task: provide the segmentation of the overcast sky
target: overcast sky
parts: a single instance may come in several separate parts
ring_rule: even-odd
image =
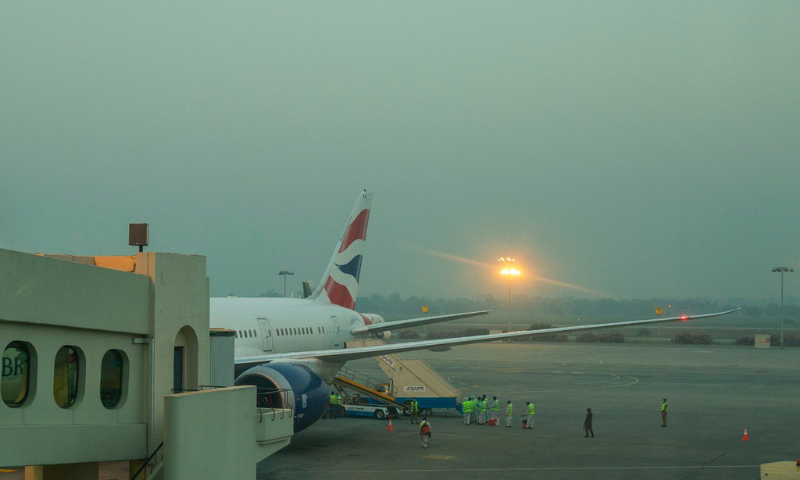
[[[552,296],[759,298],[779,293],[780,279],[769,270],[777,265],[800,266],[800,1],[706,1],[335,2],[257,1],[110,2],[106,1],[7,1],[0,3],[0,247],[30,252],[128,255],[127,223],[149,222],[152,251],[206,254],[213,295],[252,295],[284,288],[278,270],[294,270],[289,289],[299,290],[302,279],[317,284],[357,195],[364,188],[375,192],[359,295],[370,293],[454,297],[507,293],[495,266],[500,255],[517,257],[525,274],[513,285],[516,293]],[[797,296],[800,279],[788,275],[786,292]],[[577,286],[554,286],[539,277]]]

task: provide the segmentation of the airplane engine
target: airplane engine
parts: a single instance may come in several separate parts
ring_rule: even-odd
[[[386,322],[381,315],[368,313],[366,314],[362,314],[361,316],[373,324],[381,324]],[[391,337],[391,334],[388,330],[383,332],[378,332],[374,333],[375,338],[382,339],[387,339]]]
[[[326,411],[328,400],[328,394],[327,387],[320,377],[305,366],[285,363],[271,363],[255,366],[244,372],[236,378],[234,385],[252,385],[257,387],[258,391],[257,401],[260,408],[285,408],[292,409],[294,413],[294,433],[301,431],[310,426],[322,417]]]
[[[372,324],[380,324],[385,323],[385,321],[381,315],[368,313],[366,314],[361,314],[362,317],[366,317],[366,319],[370,320]]]

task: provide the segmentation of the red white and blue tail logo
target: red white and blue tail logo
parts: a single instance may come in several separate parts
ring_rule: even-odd
[[[363,191],[359,196],[337,245],[333,255],[321,282],[310,298],[352,309],[355,305],[362,261],[362,254],[366,238],[372,196],[372,192]]]

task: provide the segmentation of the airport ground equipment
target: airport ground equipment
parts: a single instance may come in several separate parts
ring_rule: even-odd
[[[784,461],[762,464],[760,467],[760,479],[765,480],[800,480],[800,460],[796,461]]]
[[[422,360],[416,359],[407,359],[397,353],[376,357],[379,366],[386,373],[390,380],[386,385],[388,392],[397,403],[405,405],[407,411],[413,396],[417,399],[421,414],[431,414],[433,409],[448,409],[452,408],[462,413],[458,390],[428,364]],[[348,346],[370,346],[386,344],[383,340],[371,339],[363,341],[348,342]]]
[[[397,418],[401,410],[395,407],[387,405],[369,397],[362,397],[358,396],[353,400],[357,403],[346,404],[342,405],[345,411],[346,416],[371,418],[380,419],[384,419]]]

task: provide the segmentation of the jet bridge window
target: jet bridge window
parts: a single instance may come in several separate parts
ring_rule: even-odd
[[[80,376],[79,377],[80,364],[79,351],[77,347],[71,346],[63,346],[58,351],[55,358],[53,395],[57,405],[62,408],[69,408],[74,405],[78,397]]]
[[[118,406],[122,398],[123,390],[123,354],[118,350],[108,350],[103,358],[101,365],[100,392],[101,401],[104,407],[108,409],[113,409]]]
[[[33,364],[28,346],[24,342],[13,341],[5,347],[2,357],[2,376],[0,376],[0,390],[3,402],[9,407],[14,408],[23,406],[29,393],[31,382],[31,371]]]

